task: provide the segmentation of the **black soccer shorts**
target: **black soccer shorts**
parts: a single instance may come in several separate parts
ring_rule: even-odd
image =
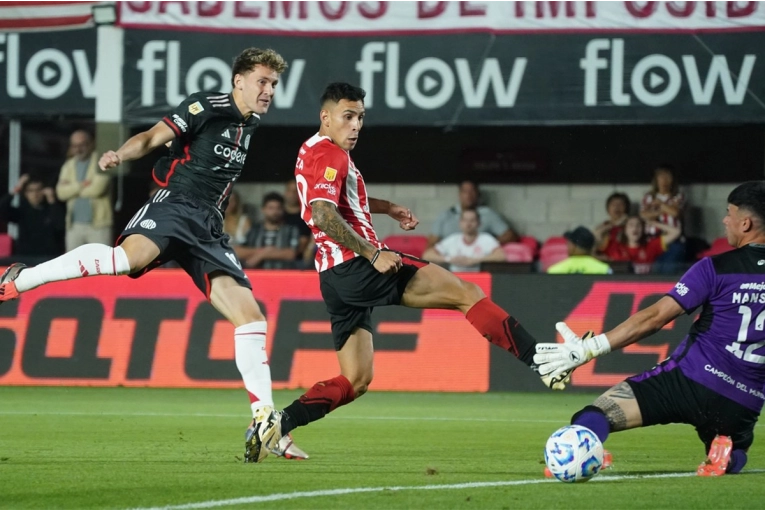
[[[128,276],[136,278],[167,262],[174,260],[190,275],[196,285],[209,300],[210,290],[209,274],[219,271],[232,277],[239,285],[251,289],[252,287],[228,241],[230,237],[223,232],[222,218],[219,212],[210,206],[204,205],[193,198],[165,189],[161,189],[139,209],[126,226],[117,240],[117,244],[121,244],[131,234],[140,234],[150,239],[160,248],[160,255],[144,269]]]
[[[688,378],[676,364],[676,360],[670,358],[650,370],[625,380],[632,389],[640,409],[644,426],[675,423],[693,424],[708,453],[713,438],[718,434],[731,437],[734,449],[748,449],[754,441],[754,427],[760,414]]]
[[[402,267],[398,272],[388,275],[380,273],[366,258],[360,256],[319,273],[321,292],[330,317],[334,344],[337,351],[341,350],[355,329],[360,328],[372,332],[371,313],[374,307],[379,306],[399,305],[406,286],[420,268],[428,264],[428,262],[399,252],[402,262]]]

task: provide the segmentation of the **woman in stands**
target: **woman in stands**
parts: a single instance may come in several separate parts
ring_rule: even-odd
[[[663,234],[656,224],[665,225],[682,231],[682,216],[685,205],[685,198],[679,187],[673,167],[667,165],[663,165],[654,169],[651,189],[643,198],[640,215],[647,223],[647,235],[651,237],[658,237]],[[655,268],[656,272],[667,273],[674,273],[679,271],[686,255],[685,244],[684,240],[679,237],[667,247],[665,251],[658,259]]]
[[[637,274],[643,274],[651,272],[652,266],[660,256],[666,252],[669,245],[679,238],[681,232],[679,228],[654,221],[647,224],[640,216],[630,216],[627,220],[623,231],[615,240],[611,240],[605,249],[605,253],[609,260],[618,261],[631,261],[633,268],[633,272]],[[647,225],[656,229],[661,233],[658,237],[648,237],[647,232]]]

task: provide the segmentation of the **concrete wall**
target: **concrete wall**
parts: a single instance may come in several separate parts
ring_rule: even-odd
[[[594,185],[482,185],[483,201],[498,211],[523,235],[531,235],[542,241],[551,236],[558,236],[568,229],[581,225],[592,227],[606,219],[605,200],[610,193],[617,191],[627,193],[636,208],[649,186],[640,184],[623,185],[602,184]],[[421,220],[422,227],[417,229],[417,234],[427,234],[439,213],[457,202],[457,187],[453,185],[368,184],[368,190],[371,196],[389,200],[410,207]],[[709,241],[722,236],[724,231],[721,221],[727,204],[726,198],[736,184],[698,184],[683,187],[688,202],[685,231],[687,235],[701,237]],[[271,191],[281,192],[283,187],[278,184],[260,184],[240,183],[235,187],[245,201],[253,205],[254,210],[259,210],[259,202],[264,193]],[[400,232],[395,222],[384,217],[376,217],[375,222],[376,230],[381,237]]]

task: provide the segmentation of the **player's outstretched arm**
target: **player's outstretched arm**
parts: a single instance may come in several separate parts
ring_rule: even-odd
[[[584,340],[578,336],[563,322],[557,323],[556,328],[564,339],[564,343],[537,343],[534,362],[538,364],[539,374],[546,375],[558,376],[583,364],[596,357],[602,356],[615,349],[619,349],[636,342],[660,330],[667,324],[684,313],[683,308],[671,297],[665,296],[656,303],[636,313],[610,331]]]
[[[324,200],[312,201],[312,219],[315,226],[336,242],[369,260],[380,273],[396,272],[401,267],[401,258],[394,252],[387,251],[383,252],[357,234],[343,218],[338,211],[336,205]]]
[[[162,121],[160,121],[147,131],[137,134],[129,139],[116,151],[108,151],[103,154],[99,161],[99,166],[103,171],[117,166],[123,162],[138,159],[146,155],[156,148],[174,139],[176,134]]]

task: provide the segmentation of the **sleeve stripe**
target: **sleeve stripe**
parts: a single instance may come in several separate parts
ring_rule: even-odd
[[[309,204],[311,204],[316,201],[324,201],[332,204],[336,206],[340,205],[335,201],[333,201],[327,198],[319,197],[317,198],[313,198],[309,200]]]
[[[163,117],[162,119],[165,123],[167,125],[175,132],[176,136],[181,136],[181,132],[177,126],[167,117]]]

